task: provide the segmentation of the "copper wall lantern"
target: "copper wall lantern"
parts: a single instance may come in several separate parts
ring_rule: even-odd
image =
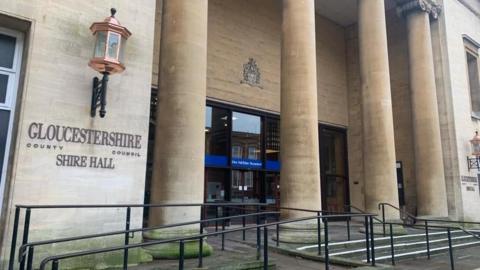
[[[125,27],[121,26],[119,22],[115,17],[116,10],[112,7],[111,12],[111,16],[107,17],[103,22],[96,22],[91,25],[90,29],[95,37],[96,38],[93,58],[89,62],[89,66],[104,75],[102,79],[95,77],[93,81],[91,111],[91,116],[95,117],[97,108],[100,107],[99,113],[102,118],[105,116],[106,112],[105,108],[106,102],[106,94],[108,78],[110,74],[120,73],[124,71],[125,67],[123,63],[124,57],[124,49],[126,41],[131,35],[131,32]]]
[[[478,133],[476,130],[475,135],[470,141],[472,149],[472,155],[475,157],[471,157],[471,158],[467,156],[468,167],[469,171],[471,169],[480,169],[480,136]]]

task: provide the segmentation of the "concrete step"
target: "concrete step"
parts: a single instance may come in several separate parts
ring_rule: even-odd
[[[398,238],[394,240],[395,259],[404,259],[422,256],[426,256],[427,252],[427,247],[424,236],[417,236],[409,238]],[[366,262],[366,251],[365,246],[351,248],[347,246],[346,248],[329,249],[331,258],[337,256]],[[480,240],[461,231],[459,232],[452,233],[452,245],[454,249],[465,248],[480,245]],[[439,233],[431,236],[429,240],[430,246],[430,253],[432,254],[448,252],[448,239],[446,233],[444,234]],[[389,261],[391,258],[391,250],[390,241],[385,241],[382,239],[375,242],[375,252],[377,261]]]
[[[365,248],[365,239],[356,239],[358,240],[344,241],[334,242],[330,242],[329,247],[330,252],[334,252],[340,250],[349,250],[360,249]],[[398,236],[394,236],[394,240],[395,244],[400,244],[414,242],[426,242],[425,232],[420,232],[418,233]],[[436,231],[434,232],[429,232],[429,240],[433,241],[446,238],[447,233],[443,231]],[[390,245],[390,237],[388,236],[385,237],[381,236],[375,236],[375,245],[377,246]],[[312,245],[308,245],[297,248],[298,251],[308,251],[316,252],[318,246],[314,244]],[[452,237],[461,236],[465,235],[464,231],[458,230],[451,232]],[[324,244],[321,245],[324,247]]]

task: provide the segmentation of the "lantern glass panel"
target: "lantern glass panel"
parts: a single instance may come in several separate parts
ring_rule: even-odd
[[[118,50],[120,39],[120,35],[116,33],[112,32],[109,33],[108,46],[108,57],[112,59],[118,59]]]
[[[94,56],[94,57],[98,57],[101,58],[105,57],[106,38],[106,33],[101,31],[98,31],[96,35],[97,38],[95,47]]]
[[[480,142],[478,141],[474,141],[472,142],[473,154],[476,155],[480,155]]]
[[[123,63],[124,61],[125,53],[124,51],[126,40],[123,36],[121,39],[121,41],[119,53],[119,62]]]

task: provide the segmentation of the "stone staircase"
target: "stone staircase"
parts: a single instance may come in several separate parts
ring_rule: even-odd
[[[396,261],[423,256],[427,256],[427,248],[425,232],[422,230],[409,230],[409,233],[405,235],[394,236],[394,255]],[[331,242],[329,245],[329,252],[330,258],[346,259],[356,261],[367,262],[365,239],[358,239],[358,240]],[[432,255],[441,253],[448,254],[448,239],[446,231],[434,230],[429,230],[430,254]],[[451,233],[453,252],[458,250],[474,246],[480,246],[480,239],[474,237],[461,230],[452,230]],[[376,261],[380,263],[390,263],[391,259],[391,247],[389,234],[385,237],[376,234],[375,239],[375,253]],[[300,247],[296,249],[301,252],[316,253],[318,249],[316,245]],[[480,235],[480,230],[470,230],[468,231]],[[325,246],[322,243],[322,248]]]

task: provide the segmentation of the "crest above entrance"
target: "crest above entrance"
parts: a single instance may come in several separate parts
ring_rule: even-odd
[[[256,60],[253,58],[249,58],[249,61],[245,64],[243,66],[243,78],[241,81],[242,84],[247,84],[251,86],[262,88],[260,84],[261,75],[260,70],[257,65]]]

